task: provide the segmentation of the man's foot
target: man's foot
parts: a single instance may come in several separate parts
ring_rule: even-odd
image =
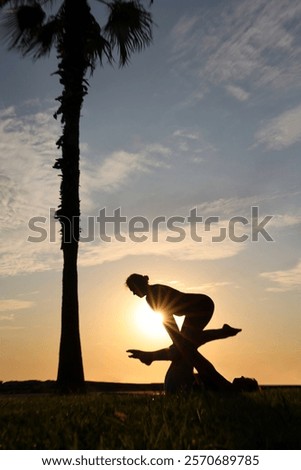
[[[238,334],[238,333],[242,331],[241,329],[231,327],[230,325],[226,324],[224,324],[222,329],[224,330],[228,337],[229,336],[234,336]]]

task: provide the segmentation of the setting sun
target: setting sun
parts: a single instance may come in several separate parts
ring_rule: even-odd
[[[154,312],[147,303],[146,301],[142,301],[136,308],[134,312],[135,318],[134,320],[140,332],[148,336],[159,338],[165,337],[167,333],[166,332],[163,325],[163,315],[159,312]]]

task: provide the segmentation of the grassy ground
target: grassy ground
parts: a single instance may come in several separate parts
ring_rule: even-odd
[[[301,449],[301,388],[291,389],[270,389],[250,394],[233,394],[226,395],[207,393],[182,397],[168,397],[158,394],[112,394],[92,393],[81,396],[36,395],[22,396],[0,395],[0,449],[154,449],[249,449]]]

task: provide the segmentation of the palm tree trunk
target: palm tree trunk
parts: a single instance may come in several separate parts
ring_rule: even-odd
[[[59,364],[57,382],[61,391],[68,392],[80,392],[84,390],[84,376],[81,349],[79,326],[78,289],[77,280],[78,282],[77,271],[77,247],[75,242],[73,246],[63,248],[63,254],[64,262],[62,282],[62,299],[61,322],[61,333],[59,359]]]
[[[88,8],[86,0],[66,0],[65,5],[65,33],[61,47],[59,70],[60,81],[63,86],[63,92],[59,100],[61,104],[57,114],[62,114],[63,134],[58,143],[62,150],[62,158],[59,163],[62,171],[61,194],[61,206],[57,214],[61,224],[63,260],[61,328],[61,334],[57,383],[60,389],[66,392],[76,392],[84,390],[84,375],[81,349],[79,325],[78,284],[77,264],[80,229],[79,223],[80,213],[79,186],[79,159],[80,155],[79,144],[80,113],[84,97],[86,93],[86,87],[84,80],[86,65],[84,54],[84,38],[81,33],[82,8]]]

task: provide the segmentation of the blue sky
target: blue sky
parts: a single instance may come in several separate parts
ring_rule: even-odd
[[[204,354],[229,378],[242,375],[256,377],[263,383],[300,383],[300,292],[301,270],[300,239],[301,217],[300,203],[301,79],[301,5],[297,0],[183,1],[157,0],[152,7],[155,23],[153,46],[131,59],[131,64],[123,70],[107,65],[94,72],[82,112],[81,135],[81,190],[83,235],[87,234],[87,217],[96,217],[104,207],[109,216],[118,208],[128,221],[135,216],[143,217],[150,223],[158,216],[183,218],[184,241],[168,242],[166,237],[177,236],[162,222],[158,231],[145,233],[147,239],[141,243],[131,240],[128,223],[121,226],[126,243],[113,239],[108,243],[101,241],[97,232],[94,241],[81,244],[80,257],[81,328],[84,362],[87,380],[162,381],[167,364],[153,365],[149,368],[126,357],[126,348],[155,349],[169,345],[169,338],[151,336],[135,327],[133,312],[141,300],[132,299],[124,287],[124,280],[132,272],[149,274],[151,282],[162,282],[187,291],[206,292],[215,299],[216,311],[211,327],[229,323],[244,329],[236,339],[204,346]],[[2,66],[0,104],[1,277],[0,306],[1,353],[4,360],[4,380],[32,378],[55,378],[59,336],[61,256],[57,226],[55,242],[29,243],[28,236],[38,236],[28,228],[29,219],[36,216],[48,218],[43,227],[48,228],[50,208],[57,208],[60,178],[52,166],[58,153],[55,144],[60,131],[59,124],[52,117],[60,90],[57,77],[50,74],[56,70],[55,55],[36,63],[8,51],[1,45],[0,56]],[[201,223],[197,231],[203,242],[192,241],[187,218],[194,207],[199,216],[219,218],[207,232]],[[272,215],[265,228],[273,241],[267,241],[260,233],[256,242],[251,240],[252,207],[259,207],[259,222]],[[235,242],[229,238],[229,221],[236,216],[244,217],[249,223],[235,225],[235,236],[247,235],[247,241]],[[222,229],[226,228],[227,236],[220,244],[212,241]],[[97,6],[94,13],[103,13]]]

